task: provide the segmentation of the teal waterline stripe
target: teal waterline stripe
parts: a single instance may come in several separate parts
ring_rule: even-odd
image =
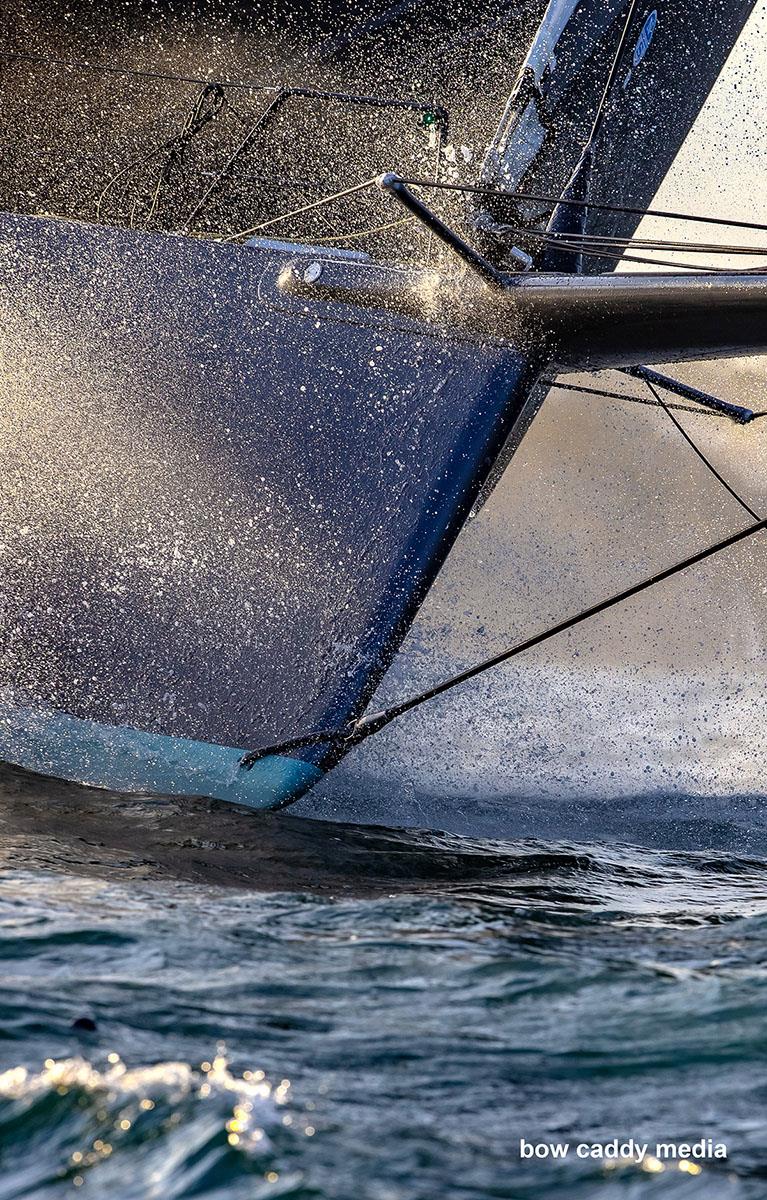
[[[276,808],[298,797],[322,778],[322,770],[299,759],[278,755],[264,757],[249,772],[239,767],[243,749],[109,725],[54,712],[0,703],[0,759],[39,773],[117,791],[149,794],[202,795],[258,809]]]

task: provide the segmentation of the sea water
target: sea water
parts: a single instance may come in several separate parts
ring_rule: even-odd
[[[278,1197],[371,1200],[686,1197],[763,1199],[767,1169],[765,1006],[767,1002],[767,796],[736,796],[706,828],[708,849],[695,848],[680,811],[694,817],[700,798],[634,797],[633,810],[654,832],[653,844],[595,837],[599,797],[584,802],[583,837],[491,838],[243,812],[211,801],[126,797],[64,785],[4,767],[0,779],[0,955],[0,1198],[144,1197]],[[503,811],[510,831],[520,802],[509,799]]]

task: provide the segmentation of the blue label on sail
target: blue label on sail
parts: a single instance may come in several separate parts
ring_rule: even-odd
[[[634,51],[633,60],[634,69],[644,58],[649,48],[653,38],[657,24],[658,18],[657,10],[653,10],[647,18],[643,26]]]

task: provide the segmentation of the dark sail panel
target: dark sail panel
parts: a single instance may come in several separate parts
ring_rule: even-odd
[[[633,5],[625,0],[552,0],[514,91],[484,167],[484,181],[509,192],[532,192],[553,198],[548,202],[520,202],[516,216],[539,230],[631,237],[639,222],[640,216],[560,205],[557,209],[552,201],[563,195],[596,203],[644,209],[649,206],[722,69],[755,4],[755,0],[647,0]],[[555,252],[537,237],[522,243],[540,269],[605,272],[615,265],[608,259]],[[496,249],[504,256],[501,226],[510,219],[509,205],[490,201],[479,222],[486,230],[495,221]]]
[[[657,0],[639,8],[631,26],[611,97],[607,98],[604,117],[592,150],[586,198],[593,202],[641,208],[648,207],[716,81],[754,5],[754,0],[700,0],[692,5],[683,0]],[[589,209],[586,225],[587,232],[624,237],[632,235],[639,221],[634,216]],[[592,258],[584,260],[587,271],[606,270],[605,261]]]

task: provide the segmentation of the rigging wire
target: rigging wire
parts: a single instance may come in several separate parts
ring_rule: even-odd
[[[761,273],[765,268],[734,269],[640,256],[625,252],[627,247],[643,247],[645,239],[609,239],[583,234],[557,235],[523,226],[505,226],[511,235],[534,238],[567,250],[582,251],[588,255],[614,261],[624,261],[653,266],[666,266],[698,273],[731,274]],[[221,240],[228,242],[253,235],[270,226],[320,207],[373,185],[377,182],[375,178],[350,188],[342,190],[297,209],[286,212],[256,226],[230,234]],[[649,249],[666,247],[673,251],[683,247],[693,253],[706,253],[767,255],[767,247],[736,247],[724,245],[696,248],[691,243],[665,242],[656,238]],[[620,252],[606,248],[614,244],[622,246]],[[421,184],[421,180],[403,182]]]
[[[623,56],[628,39],[630,28],[639,0],[630,0],[616,51],[613,57],[608,76],[597,108],[596,113],[583,153],[586,155],[595,142],[603,124],[611,94]]]
[[[322,245],[341,241],[345,242],[368,236],[373,236],[414,222],[414,217],[405,217],[385,224],[339,235],[312,237],[312,245]]]
[[[640,237],[624,237],[601,234],[576,232],[560,234],[545,230],[538,230],[525,226],[517,226],[501,223],[489,223],[481,227],[491,235],[510,234],[522,234],[555,239],[560,242],[564,239],[571,242],[607,249],[611,246],[618,248],[659,249],[699,254],[708,253],[717,254],[755,256],[767,254],[767,246],[749,246],[721,243],[700,243],[667,239],[655,239]]]
[[[156,147],[133,160],[110,177],[97,198],[95,209],[96,220],[100,220],[104,201],[109,192],[120,179],[137,167],[148,163],[165,153],[167,157],[155,186],[147,219],[151,218],[156,209],[160,190],[173,166],[181,162],[190,141],[210,122],[217,118],[226,104],[225,94],[221,86],[215,83],[207,83],[199,93],[190,111],[185,118],[181,130]]]
[[[767,233],[767,223],[752,222],[735,219],[684,213],[677,211],[641,208],[580,200],[568,199],[567,204],[602,211],[641,216],[649,216],[739,228],[751,229]],[[409,186],[419,186],[488,196],[508,202],[515,202],[521,200],[548,203],[555,205],[560,203],[561,197],[524,192],[511,193],[481,185],[461,184],[433,180],[423,177],[417,178],[402,178],[402,182]]]
[[[265,755],[284,753],[321,743],[347,750],[384,728],[392,721],[427,702],[540,644],[559,634],[570,630],[593,616],[598,615],[691,567],[698,564],[749,537],[767,529],[767,522],[737,492],[714,466],[673,414],[670,404],[663,399],[650,380],[644,380],[654,399],[646,402],[661,407],[713,477],[754,521],[752,525],[708,548],[603,601],[584,609],[547,630],[509,648],[397,704],[336,729],[316,731],[289,739],[281,743],[246,753],[240,761],[240,766],[249,769]]]
[[[692,253],[767,255],[767,247],[743,247],[721,244],[696,247],[690,242],[665,241],[661,239],[623,239],[584,234],[558,235],[524,226],[508,226],[504,227],[513,236],[532,237],[547,244],[615,262],[623,261],[652,266],[663,266],[706,274],[743,274],[767,271],[767,264],[762,268],[733,269],[637,255],[628,252],[632,247],[654,249],[666,248],[674,252],[682,248]],[[376,183],[375,178],[349,189],[345,189],[315,201],[310,205],[281,214],[257,226],[228,235],[223,241],[228,242],[252,235],[272,225],[330,203]],[[464,191],[461,185],[444,184],[438,181],[417,179],[401,181],[406,184],[425,185]],[[709,218],[716,223],[727,224],[722,218]],[[492,192],[508,199],[514,198],[505,193]],[[752,226],[767,231],[767,226]],[[682,214],[675,214],[682,219],[688,219]],[[710,219],[689,217],[696,220]],[[472,187],[464,190],[477,191]]]
[[[375,176],[367,180],[327,196],[296,209],[286,212],[250,228],[236,232],[221,239],[222,243],[229,243],[241,237],[251,236],[273,225],[290,218],[321,207],[333,201],[356,193],[374,185],[376,181]]]
[[[283,101],[285,97],[285,89],[275,89],[275,94],[256,119],[255,123],[251,124],[244,136],[229,156],[226,162],[216,175],[198,200],[188,217],[183,228],[184,233],[189,231],[208,203],[227,177],[230,176],[237,162],[250,148],[257,135]]]
[[[428,105],[417,100],[392,97],[381,98],[289,86],[282,84],[271,85],[242,81],[224,80],[137,69],[73,59],[61,59],[35,54],[10,52],[0,47],[0,60],[31,63],[87,71],[115,76],[188,84],[195,83],[203,87],[203,95],[214,90],[220,93],[233,89],[274,93],[273,98],[241,145],[237,147],[220,174],[208,188],[188,218],[182,233],[192,233],[190,226],[202,210],[220,181],[248,144],[253,133],[263,125],[272,113],[284,100],[294,96],[312,99],[335,100],[361,105],[409,110],[430,116],[437,132],[435,172],[435,181],[439,174],[439,157],[449,118],[448,112],[435,103]],[[96,219],[100,220],[103,201],[110,190],[124,175],[167,152],[172,157],[180,145],[198,130],[192,128],[190,132],[184,131],[127,164],[108,180],[96,202]],[[373,184],[376,180],[372,179],[364,184],[335,193],[306,207],[279,215],[259,225],[216,239],[225,243],[249,236],[273,224],[326,204]],[[167,163],[152,195],[149,217],[154,214],[167,167]],[[343,236],[313,239],[317,242],[343,240]],[[391,223],[369,231],[375,234],[395,225]],[[352,236],[356,238],[363,235],[355,232]]]
[[[42,65],[69,68],[111,75],[160,81],[204,85],[215,82],[226,88],[269,91],[275,90],[275,86],[243,81],[215,80],[211,77],[186,76],[170,73],[115,66],[111,64],[93,63],[83,60],[68,60],[26,53],[8,52],[0,48],[0,58],[9,61],[16,61],[34,63]]]
[[[530,236],[549,244],[555,244],[564,249],[581,250],[590,255],[615,261],[626,261],[655,266],[668,266],[700,273],[754,273],[750,270],[740,272],[729,269],[633,255],[621,249],[620,253],[607,249],[610,245],[645,248],[645,239],[625,239],[585,234],[557,235],[523,226],[509,226],[508,233],[518,236]],[[299,215],[376,184],[377,177],[322,198],[306,206],[280,214],[259,225],[228,235],[223,241],[228,242],[252,235],[272,225]],[[696,249],[695,244],[654,239],[648,249],[665,248],[672,250],[686,249],[694,253],[707,253],[767,255],[767,247],[742,247],[726,245],[708,245]],[[485,191],[469,185],[457,185],[419,178],[401,180],[407,185],[419,185],[459,191]],[[690,220],[711,221],[718,224],[730,224],[721,218],[700,218],[690,216]],[[507,193],[493,192],[489,193],[510,200],[523,195],[511,196]],[[688,219],[684,214],[661,214],[658,209],[657,215],[677,216],[681,219]],[[767,225],[753,225],[748,226],[767,232]],[[638,210],[616,209],[616,211],[644,211]],[[736,226],[749,223],[733,222]]]
[[[585,200],[590,192],[589,182],[592,176],[594,151],[606,114],[619,68],[622,63],[631,25],[640,0],[629,0],[618,42],[588,136],[565,186],[560,201],[550,212],[548,228],[551,232],[567,234],[578,231],[573,229],[574,213],[567,203],[571,198]],[[561,271],[569,266],[579,273],[583,270],[583,250],[577,251],[571,254],[569,264],[567,253],[564,268],[559,257],[559,266],[552,265],[549,269]],[[576,206],[577,224],[584,225],[589,210],[581,206]],[[544,245],[551,248],[558,243],[545,241]],[[556,251],[553,262],[557,262]]]
[[[240,766],[248,770],[258,761],[271,754],[285,753],[308,746],[323,743],[348,749],[362,742],[397,718],[459,685],[525,652],[642,593],[652,587],[731,548],[749,538],[767,529],[767,519],[762,519],[622,591],[582,610],[554,626],[519,643],[387,709],[336,728],[315,731],[246,753],[240,760]]]
[[[736,501],[744,511],[756,521],[760,520],[759,514],[743,499],[714,466],[670,409],[669,405],[660,395],[651,381],[647,379],[643,380],[657,403],[665,412],[678,431],[715,479]]]
[[[700,254],[704,253],[755,256],[767,254],[767,246],[754,246],[719,243],[698,243],[691,241],[676,241],[669,239],[656,239],[640,237],[622,237],[603,234],[572,233],[564,235],[571,240],[584,241],[591,244],[606,246],[631,246],[638,249],[661,249]]]
[[[688,263],[654,257],[650,258],[621,251],[597,248],[603,244],[599,239],[579,234],[555,234],[522,226],[506,225],[502,228],[512,236],[531,237],[541,241],[547,245],[583,253],[587,256],[619,261],[631,262],[649,265],[674,267],[699,273],[720,273],[724,274],[753,273],[750,269],[735,269]],[[623,239],[621,245],[631,249],[635,244],[632,239]],[[767,256],[767,246],[754,252]],[[729,248],[723,246],[722,253],[730,253]]]
[[[209,86],[215,83],[220,88],[280,92],[285,85],[269,85],[252,81],[224,80],[123,67],[84,60],[69,60],[34,54],[6,51],[0,47],[0,57],[6,61],[18,61],[127,77]],[[654,217],[767,232],[767,223],[762,223],[666,210],[641,208],[569,198],[568,205],[606,212]],[[522,191],[511,193],[487,186],[448,182],[443,180],[416,177],[402,179],[405,184],[485,196],[509,203],[528,201],[556,206],[562,202],[562,197]],[[718,270],[662,260],[631,257],[627,254],[611,255],[601,246],[609,240],[606,235],[590,240],[591,249],[570,243],[590,235],[567,234],[568,242],[556,240],[563,249],[581,250],[595,257],[619,258],[651,265],[671,266],[688,270]],[[729,246],[695,246],[689,243],[658,242],[652,247],[643,239],[613,239],[622,244],[647,249],[686,249],[693,253],[767,254],[767,249]],[[624,27],[620,46],[598,110],[592,134],[598,131],[613,77],[617,69],[636,3],[632,0]],[[227,242],[251,235],[273,224],[308,210],[299,209],[276,216],[267,222],[222,238]],[[316,208],[376,182],[372,180],[363,185],[343,190],[314,203]],[[125,168],[125,172],[171,148],[167,143]],[[553,236],[524,227],[525,234],[541,238]],[[122,176],[122,170],[108,182],[105,192]]]

